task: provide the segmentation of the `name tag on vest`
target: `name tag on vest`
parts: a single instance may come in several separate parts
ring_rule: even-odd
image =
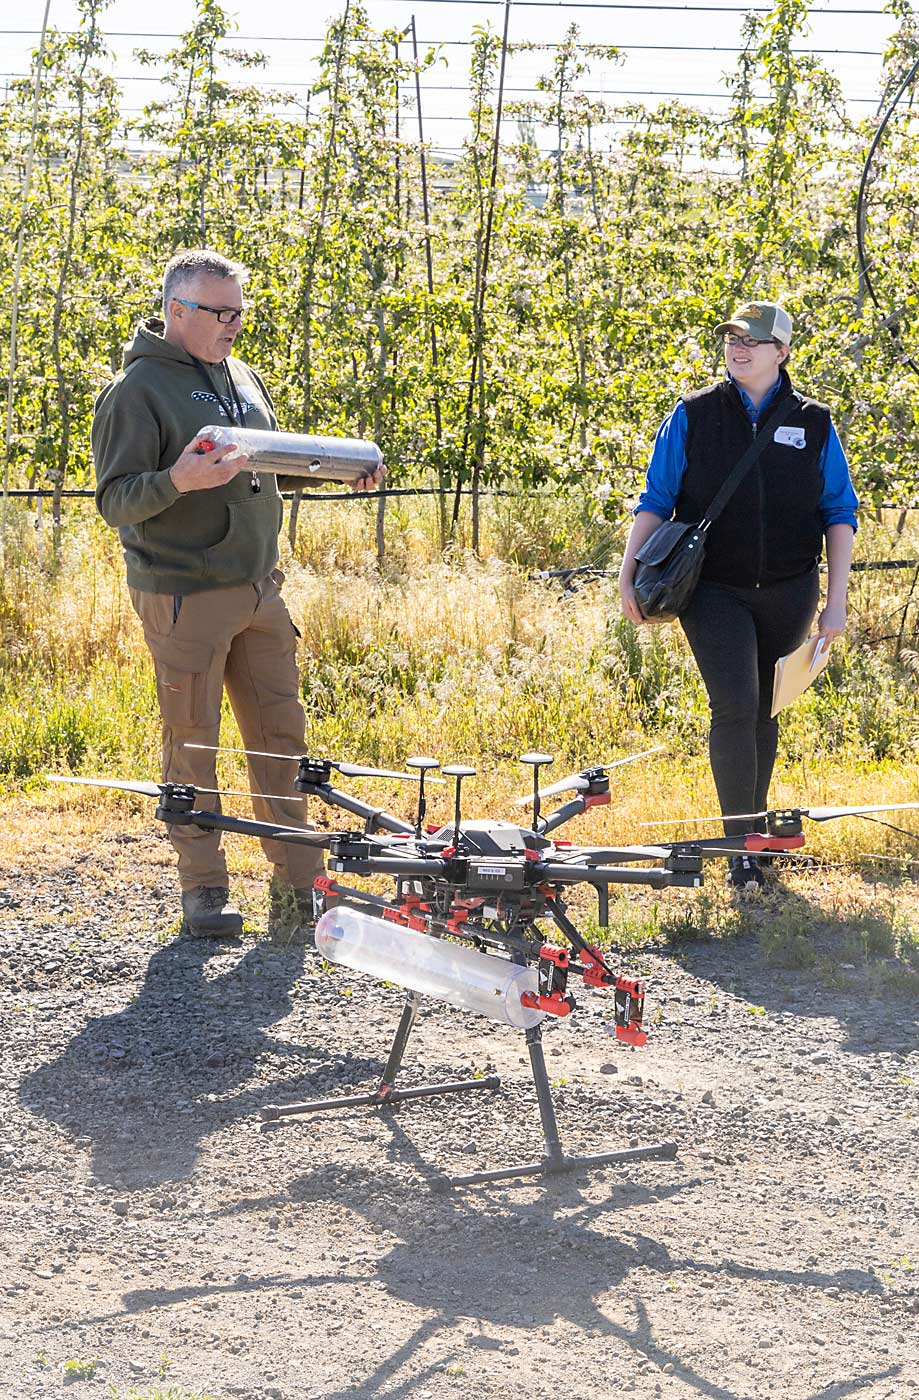
[[[806,445],[805,431],[802,427],[782,426],[776,429],[773,440],[780,445],[786,445],[798,449],[804,449]]]

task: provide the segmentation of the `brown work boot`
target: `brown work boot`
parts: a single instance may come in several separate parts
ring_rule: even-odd
[[[243,930],[243,920],[240,912],[230,901],[228,888],[199,886],[182,893],[181,899],[184,918],[182,931],[191,937],[202,939],[218,939],[239,937]]]
[[[269,886],[269,902],[268,935],[273,942],[283,945],[302,944],[314,946],[315,917],[312,887],[294,888],[273,876]]]

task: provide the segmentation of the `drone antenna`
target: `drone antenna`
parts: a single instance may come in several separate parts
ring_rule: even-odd
[[[455,790],[454,829],[453,835],[454,845],[458,845],[460,840],[461,804],[461,783],[464,778],[477,775],[475,769],[465,765],[449,765],[442,770],[445,776],[455,777]]]
[[[405,766],[419,770],[419,790],[416,823],[416,834],[420,836],[426,811],[425,778],[427,771],[439,768],[440,764],[438,760],[424,756],[414,756],[407,759]]]
[[[537,833],[541,807],[539,789],[539,771],[541,766],[551,765],[554,761],[554,757],[543,753],[535,752],[529,752],[520,756],[521,762],[532,766],[534,787],[533,796],[533,817],[532,830]]]

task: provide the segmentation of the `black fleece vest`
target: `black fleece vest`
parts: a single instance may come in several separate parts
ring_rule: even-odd
[[[823,526],[819,506],[824,487],[821,456],[830,428],[829,408],[797,393],[784,370],[780,370],[781,386],[757,425],[761,429],[782,402],[786,407],[784,421],[733,494],[722,514],[708,531],[703,578],[740,587],[754,587],[802,575],[815,565],[823,550]],[[675,519],[687,522],[700,521],[720,486],[753,440],[754,432],[735,384],[728,379],[683,397],[687,415],[686,467],[675,509]],[[802,431],[805,445],[798,447],[775,440],[775,434],[790,436],[782,430],[797,429]]]

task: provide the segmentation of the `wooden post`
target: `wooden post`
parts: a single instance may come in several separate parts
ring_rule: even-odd
[[[2,504],[0,515],[0,565],[5,557],[7,510],[9,486],[15,375],[17,360],[17,342],[19,300],[27,214],[35,150],[44,55],[50,6],[50,0],[46,0],[35,72],[35,79],[30,137],[23,182],[20,225],[17,239],[12,288],[9,351],[7,408],[4,438],[4,466]]]

